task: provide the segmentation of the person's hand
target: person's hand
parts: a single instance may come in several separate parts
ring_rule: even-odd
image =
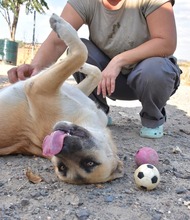
[[[114,59],[112,59],[105,69],[102,72],[102,78],[100,83],[99,84],[97,88],[97,93],[99,96],[102,92],[103,97],[105,98],[108,93],[109,97],[115,90],[115,81],[121,70],[121,68],[118,64]]]
[[[37,74],[40,71],[38,70],[33,66],[28,64],[25,64],[15,67],[12,68],[7,72],[9,81],[11,82],[9,83],[14,83],[20,80],[25,80],[25,79]]]

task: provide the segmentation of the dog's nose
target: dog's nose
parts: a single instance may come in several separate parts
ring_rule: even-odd
[[[63,147],[60,153],[67,154],[73,154],[77,152],[82,150],[82,145],[80,139],[76,137],[71,136],[67,136],[65,139]]]

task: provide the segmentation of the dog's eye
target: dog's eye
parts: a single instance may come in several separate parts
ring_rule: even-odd
[[[81,168],[82,168],[87,172],[89,173],[92,172],[93,168],[94,168],[100,164],[101,163],[96,162],[91,159],[86,159],[82,160],[80,164]]]
[[[58,166],[58,168],[59,172],[61,172],[65,177],[67,174],[68,168],[66,167],[64,163],[60,163]]]
[[[85,160],[82,162],[83,166],[88,167],[92,167],[96,165],[97,164],[93,161],[87,160]]]
[[[91,167],[95,165],[96,164],[92,161],[90,161],[86,163],[86,166]]]

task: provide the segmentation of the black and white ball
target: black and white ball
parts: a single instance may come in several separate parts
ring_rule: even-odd
[[[154,165],[148,164],[144,164],[140,166],[135,170],[134,177],[136,185],[140,188],[148,190],[152,190],[152,189],[156,188],[160,181],[160,174],[158,170]]]

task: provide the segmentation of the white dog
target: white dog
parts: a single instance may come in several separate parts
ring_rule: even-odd
[[[101,110],[97,108],[94,102],[87,97],[97,86],[101,76],[100,69],[85,63],[87,56],[87,50],[85,46],[78,37],[76,32],[66,21],[54,14],[50,20],[51,27],[65,43],[69,48],[69,52],[66,58],[35,76],[12,85],[0,91],[0,155],[5,155],[21,153],[22,154],[33,154],[50,158],[54,164],[56,173],[60,179],[66,182],[79,184],[82,183],[95,183],[108,181],[122,176],[123,166],[117,155],[117,151],[107,128],[107,117]],[[64,83],[67,78],[80,69],[87,77],[79,84],[75,86]]]

